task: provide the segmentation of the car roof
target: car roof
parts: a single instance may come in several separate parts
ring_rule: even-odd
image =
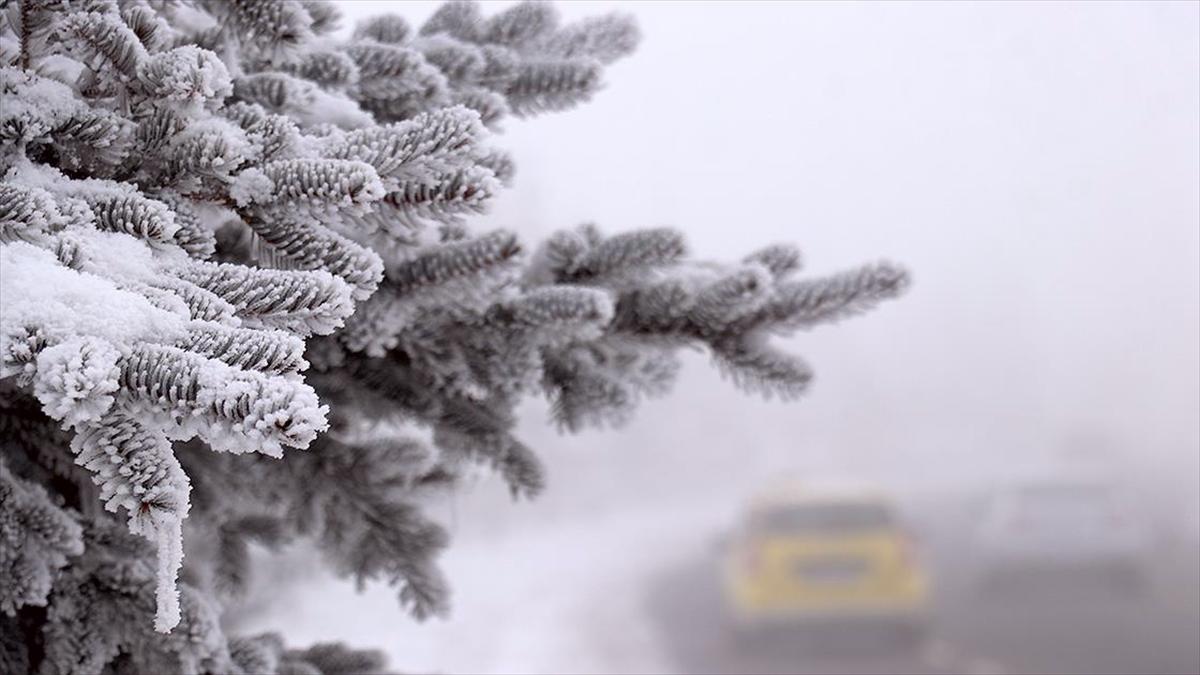
[[[755,510],[789,505],[846,504],[875,504],[888,505],[891,501],[890,497],[882,490],[876,486],[860,482],[848,481],[819,481],[786,480],[771,484],[754,494],[750,501],[751,508]]]

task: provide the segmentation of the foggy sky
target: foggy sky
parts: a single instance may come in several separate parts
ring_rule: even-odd
[[[499,143],[515,152],[519,176],[486,222],[515,228],[529,239],[589,220],[610,231],[667,224],[684,229],[696,255],[729,259],[773,240],[799,243],[811,271],[824,273],[883,257],[908,265],[916,281],[907,296],[870,315],[792,339],[818,372],[812,392],[798,405],[767,404],[736,394],[697,362],[671,400],[647,408],[626,434],[596,443],[620,445],[743,436],[731,427],[756,428],[768,453],[805,441],[811,453],[905,454],[952,453],[960,460],[1110,443],[1149,457],[1195,455],[1198,444],[1200,305],[1200,100],[1196,4],[1136,3],[573,3],[559,5],[567,19],[615,9],[634,12],[645,34],[639,52],[609,69],[606,90],[580,109],[508,123]],[[388,2],[345,4],[347,15],[362,16],[390,9]],[[417,22],[436,3],[413,3],[396,8]],[[703,408],[706,413],[682,421],[676,413]]]

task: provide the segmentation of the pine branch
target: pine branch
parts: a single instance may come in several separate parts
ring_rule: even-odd
[[[178,33],[171,27],[170,23],[148,4],[138,4],[134,2],[125,2],[120,5],[119,9],[122,20],[126,23],[149,53],[166,49],[178,37]]]
[[[55,505],[45,490],[12,474],[4,460],[0,458],[0,540],[6,543],[0,550],[0,569],[6,582],[0,586],[0,613],[11,617],[24,606],[45,606],[57,571],[68,564],[68,558],[83,554],[82,529],[67,512]]]
[[[17,5],[18,19],[18,37],[20,41],[20,47],[19,60],[18,64],[21,69],[29,69],[31,64],[31,50],[30,43],[32,35],[31,19],[30,14],[31,10],[29,6],[32,3],[22,2]]]
[[[583,59],[565,59],[550,61],[530,61],[521,63],[517,68],[515,76],[504,91],[513,113],[523,117],[568,109],[589,100],[601,87],[599,62]]]
[[[313,82],[326,89],[342,89],[352,86],[358,79],[358,67],[348,55],[339,51],[326,50],[304,53],[295,63],[288,66],[287,70],[297,76]]]
[[[767,325],[794,329],[832,321],[864,312],[883,300],[895,297],[907,287],[909,280],[907,271],[888,263],[879,263],[823,279],[787,282],[780,286],[776,295],[759,310],[743,320],[742,325]]]
[[[307,270],[323,270],[343,279],[352,287],[352,295],[355,300],[364,300],[374,293],[383,277],[383,262],[373,251],[319,225],[299,219],[260,217],[248,214],[244,221],[254,232],[258,256],[261,261],[273,266]]]
[[[233,452],[258,452],[271,456],[281,456],[283,446],[305,448],[327,427],[325,407],[320,405],[311,388],[292,379],[234,367],[173,347],[142,345],[121,359],[119,382],[122,394],[137,402],[165,409],[185,436],[200,435],[215,449]]]
[[[431,561],[447,544],[447,535],[441,527],[424,518],[415,507],[402,499],[409,479],[406,475],[393,469],[384,461],[393,450],[387,446],[337,446],[326,443],[323,453],[310,455],[303,482],[298,483],[297,501],[310,514],[305,522],[306,529],[317,532],[319,546],[341,574],[352,576],[361,587],[367,580],[378,578],[400,587],[400,602],[418,619],[445,614],[448,592],[443,578]]]
[[[82,12],[68,15],[58,26],[57,31],[65,39],[68,46],[79,53],[85,60],[99,67],[103,64],[118,72],[125,81],[131,81],[137,78],[139,66],[149,57],[139,38],[118,15],[98,12]]]
[[[95,218],[95,224],[98,229],[113,232],[122,232],[146,241],[157,246],[174,246],[174,238],[179,228],[175,223],[173,212],[165,203],[143,197],[135,193],[115,194],[95,193],[82,196],[90,207]]]
[[[477,165],[444,173],[419,181],[401,183],[396,190],[386,193],[375,209],[361,216],[350,216],[354,220],[366,224],[372,229],[394,231],[397,226],[414,230],[423,228],[427,221],[454,223],[463,215],[484,213],[492,197],[499,191],[499,182],[490,169]]]
[[[158,559],[155,630],[167,633],[180,622],[181,612],[176,580],[183,558],[182,520],[187,514],[190,485],[176,459],[166,438],[145,428],[133,417],[121,411],[113,411],[93,424],[84,426],[72,441],[72,449],[77,455],[77,462],[95,474],[93,480],[101,487],[101,498],[110,512],[122,506],[129,512],[129,528],[131,532],[142,535],[157,545]]]
[[[351,649],[339,643],[320,643],[304,650],[290,650],[284,655],[283,666],[295,669],[301,664],[312,667],[314,671],[326,675],[371,675],[384,672],[386,661],[384,654],[378,650],[359,650]]]
[[[406,42],[412,34],[412,30],[407,21],[398,15],[386,14],[372,17],[359,22],[354,31],[354,37],[370,40],[386,44],[400,44]]]
[[[751,335],[742,338],[715,343],[714,356],[724,372],[741,388],[760,393],[765,396],[777,395],[785,399],[795,398],[805,391],[812,378],[812,373],[808,366],[798,357],[784,353],[766,345],[761,336]]]
[[[485,42],[518,48],[535,42],[556,30],[559,20],[557,11],[554,6],[548,3],[526,0],[493,15],[481,25],[478,40]]]
[[[476,40],[483,20],[480,11],[478,3],[467,0],[451,0],[442,4],[426,22],[420,30],[420,35],[434,35],[440,33],[446,33],[460,40],[471,41]]]
[[[284,159],[265,163],[259,168],[250,169],[242,173],[231,189],[231,196],[242,206],[252,203],[273,204],[294,202],[311,204],[315,202],[337,206],[355,206],[378,200],[384,192],[378,176],[370,165],[360,161],[331,159]]]
[[[158,101],[169,101],[196,104],[211,100],[222,100],[232,93],[232,83],[225,66],[213,52],[190,45],[185,45],[149,56],[138,68],[137,78],[146,95]]]
[[[401,295],[407,295],[429,287],[443,285],[455,280],[485,272],[510,261],[522,251],[514,235],[505,231],[497,231],[477,239],[459,243],[446,244],[430,252],[388,269],[385,285]]]
[[[301,372],[309,367],[304,358],[304,341],[293,334],[282,331],[235,328],[199,320],[190,325],[186,336],[176,346],[191,352],[219,360],[231,366],[277,375]]]
[[[179,277],[215,294],[234,306],[239,317],[270,327],[293,331],[302,335],[331,333],[353,312],[352,291],[342,280],[322,271],[289,271],[254,269],[232,264],[195,262],[178,269]]]
[[[444,35],[435,35],[423,38],[415,44],[426,61],[437,67],[455,87],[482,83],[488,62],[479,46],[459,41]]]
[[[644,400],[670,390],[683,348],[703,348],[739,386],[770,396],[797,396],[812,379],[808,366],[767,339],[863,311],[904,290],[907,274],[884,263],[821,279],[797,279],[798,250],[777,244],[730,263],[689,259],[682,235],[673,229],[637,230],[608,237],[591,224],[552,235],[527,263],[515,234],[500,230],[481,233],[473,220],[514,177],[513,156],[488,144],[504,118],[571,108],[599,91],[604,66],[632,52],[640,37],[630,18],[614,14],[562,25],[551,5],[526,1],[485,17],[476,2],[452,2],[441,8],[417,31],[390,14],[362,21],[349,41],[336,38],[337,6],[311,0],[22,0],[10,16],[0,76],[0,290],[0,432],[7,451],[0,463],[0,539],[24,543],[0,549],[0,569],[15,582],[0,590],[0,669],[45,672],[368,672],[383,667],[377,655],[332,644],[289,650],[277,635],[227,637],[218,607],[253,585],[250,546],[311,538],[341,575],[397,586],[401,603],[419,618],[446,612],[448,589],[434,562],[449,536],[421,511],[426,496],[458,486],[479,467],[499,473],[515,497],[534,496],[545,482],[537,455],[515,436],[519,406],[527,395],[546,395],[556,422],[567,430],[626,421]],[[189,516],[188,566],[181,569],[183,516]]]
[[[233,96],[236,101],[257,104],[272,112],[279,113],[290,113],[311,106],[315,99],[316,85],[296,77],[280,72],[263,72],[236,78],[233,83]]]
[[[0,242],[24,241],[36,244],[48,243],[52,235],[65,228],[69,221],[59,210],[51,194],[41,188],[30,188],[8,183],[0,183]]]
[[[154,197],[169,206],[173,211],[176,230],[173,243],[186,252],[189,256],[201,260],[206,260],[212,257],[216,248],[215,234],[202,223],[200,214],[192,201],[172,192],[160,192]]]
[[[155,568],[144,545],[105,521],[94,520],[86,523],[84,534],[86,555],[77,561],[58,582],[43,625],[45,651],[42,670],[63,673],[99,673],[122,654],[128,655],[122,666],[136,672],[229,672],[230,665],[224,653],[225,646],[215,607],[207,597],[193,588],[181,584],[179,599],[180,622],[169,635],[153,632],[149,620],[155,613]]]
[[[382,121],[400,121],[424,112],[446,106],[449,102],[448,82],[440,70],[428,63],[420,53],[410,49],[375,43],[363,43],[350,46],[345,50],[359,67],[359,81],[351,92],[353,98]]]
[[[301,135],[296,123],[286,116],[268,112],[263,106],[252,103],[236,102],[223,108],[221,113],[245,131],[248,139],[253,143],[261,160],[265,162],[293,158],[300,153]]]
[[[552,35],[546,37],[537,45],[541,52],[566,59],[589,58],[608,64],[631,54],[640,42],[640,33],[633,17],[619,12],[605,15],[585,18],[561,28]]]
[[[420,115],[408,121],[348,133],[331,144],[325,151],[326,156],[335,159],[356,160],[368,163],[392,186],[402,183],[421,185],[435,185],[444,174],[470,166],[483,136],[483,131],[478,114],[462,107],[452,107]]]
[[[567,267],[560,272],[559,278],[564,281],[602,281],[619,278],[624,274],[648,268],[672,264],[681,258],[686,251],[682,237],[676,230],[666,228],[635,231],[610,237],[590,247],[575,258],[566,262]]]
[[[776,244],[761,249],[745,257],[742,262],[761,264],[769,270],[775,279],[783,279],[801,268],[802,262],[802,257],[798,248],[789,244]]]
[[[270,2],[258,2],[254,0],[217,0],[205,3],[207,7],[218,14],[225,24],[229,33],[237,37],[242,51],[250,61],[259,60],[277,64],[293,62],[313,37],[313,18],[306,5],[292,0],[277,0]]]
[[[241,322],[237,315],[239,309],[218,294],[183,279],[167,277],[156,280],[154,287],[168,291],[184,302],[188,309],[189,317],[194,320],[210,322],[226,325],[235,325]]]
[[[311,17],[312,21],[310,28],[316,35],[324,35],[336,31],[340,24],[341,16],[337,4],[326,0],[301,0],[301,4]]]

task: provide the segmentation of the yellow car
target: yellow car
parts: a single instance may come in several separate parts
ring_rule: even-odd
[[[734,633],[740,638],[776,627],[790,631],[804,627],[873,627],[915,643],[924,632],[928,612],[927,579],[910,542],[900,524],[893,504],[880,492],[862,488],[818,489],[786,484],[758,495],[747,508],[736,531],[725,547],[724,580],[727,609]]]

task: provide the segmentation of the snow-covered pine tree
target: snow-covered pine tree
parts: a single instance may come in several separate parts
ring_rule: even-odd
[[[565,430],[625,419],[643,398],[669,390],[681,347],[703,347],[738,385],[769,395],[796,396],[811,379],[804,362],[771,346],[767,339],[864,310],[904,288],[905,272],[885,263],[827,278],[799,280],[797,249],[776,244],[726,264],[692,260],[676,230],[648,229],[610,235],[591,225],[558,232],[529,255],[514,232],[467,224],[513,176],[513,161],[489,143],[502,120],[570,108],[596,93],[604,65],[632,52],[639,35],[630,18],[612,14],[562,26],[551,5],[525,2],[486,18],[473,2],[448,2],[417,31],[396,15],[361,22],[350,40],[338,40],[336,3],[277,0],[8,0],[0,5],[0,512],[0,672],[367,672],[382,667],[378,653],[328,644],[289,650],[276,635],[225,636],[219,617],[249,584],[248,547],[310,538],[338,571],[359,581],[386,579],[417,618],[446,611],[448,591],[433,562],[448,537],[420,511],[425,496],[456,484],[473,466],[493,467],[518,496],[534,495],[544,482],[536,455],[513,435],[515,405],[526,395],[546,395]]]

